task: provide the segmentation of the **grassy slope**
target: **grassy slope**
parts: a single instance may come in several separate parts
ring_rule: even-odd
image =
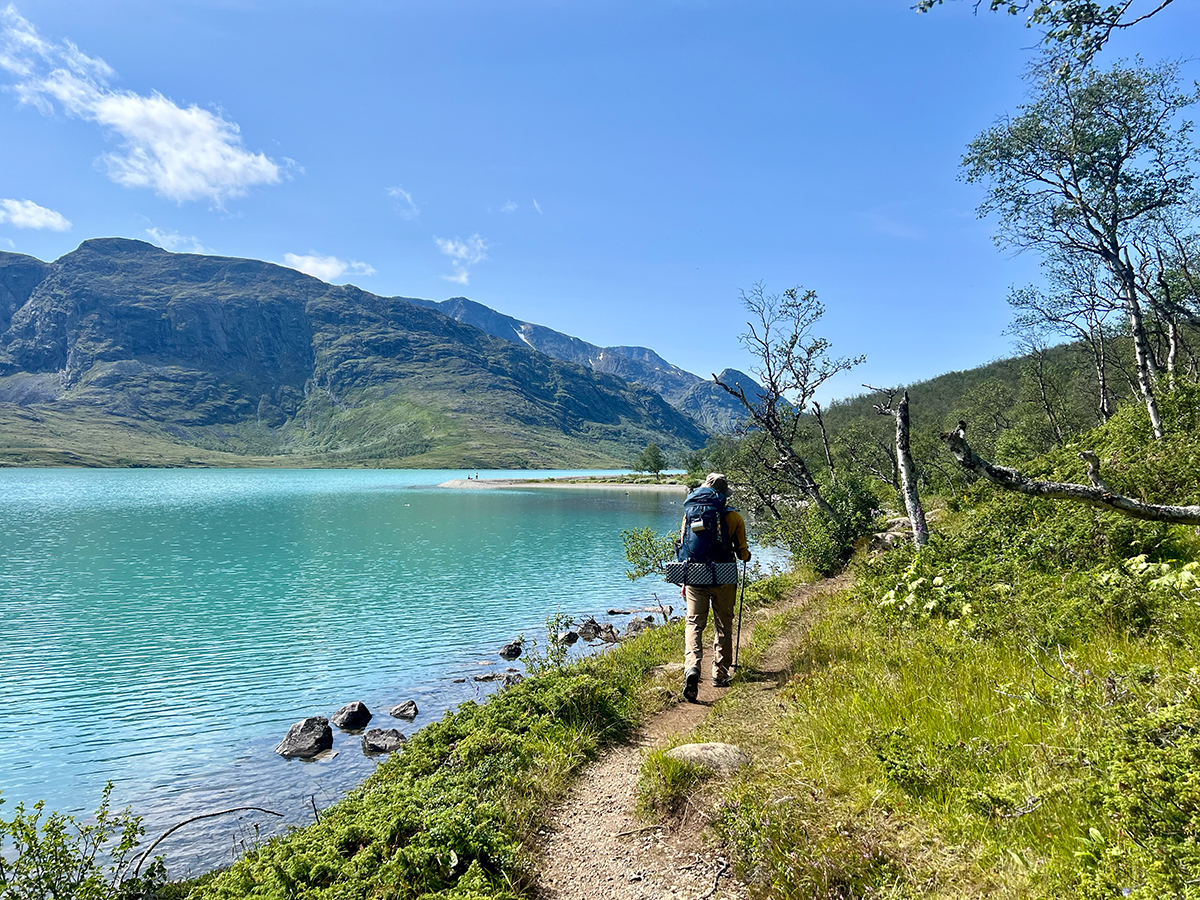
[[[1197,538],[1193,529],[1154,525],[1067,504],[1029,500],[981,486],[959,505],[920,556],[907,547],[857,565],[857,587],[796,619],[774,622],[774,632],[803,631],[784,667],[779,690],[764,695],[758,684],[742,683],[700,735],[753,747],[757,763],[750,774],[730,786],[717,811],[716,829],[732,845],[742,872],[764,896],[808,898],[889,897],[1200,897],[1200,610],[1197,605]],[[1130,408],[1085,441],[1100,452],[1113,487],[1154,500],[1195,501],[1200,495],[1197,391],[1187,391],[1168,401],[1174,431],[1164,443],[1150,442],[1143,411]],[[1082,469],[1071,446],[1037,463],[1043,473],[1077,481]]]
[[[473,429],[397,403],[385,410],[343,411],[318,443],[296,433],[282,435],[254,425],[168,430],[118,416],[0,403],[0,466],[128,466],[494,468],[625,468],[631,455],[629,446],[613,440],[588,440],[588,436],[570,436],[548,428],[498,429],[489,423]],[[416,449],[410,437],[414,423],[430,423],[418,433]]]

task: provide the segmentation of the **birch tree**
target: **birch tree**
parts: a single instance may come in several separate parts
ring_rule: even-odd
[[[1156,395],[1157,366],[1149,344],[1142,300],[1146,289],[1142,267],[1145,241],[1171,210],[1184,208],[1190,199],[1196,153],[1189,140],[1192,125],[1179,115],[1198,99],[1198,91],[1184,92],[1178,88],[1178,64],[1166,63],[1153,68],[1116,66],[1104,73],[1089,68],[1078,74],[1042,70],[1033,98],[1016,118],[1002,120],[979,135],[969,146],[963,161],[968,182],[986,184],[989,192],[979,208],[980,216],[996,215],[999,228],[997,239],[1002,246],[1092,260],[1108,270],[1133,338],[1138,390],[1148,410],[1155,438],[1164,436]]]
[[[796,448],[805,420],[805,414],[819,388],[835,375],[860,363],[866,357],[842,358],[830,356],[831,345],[828,340],[815,334],[814,327],[825,312],[814,291],[796,287],[777,295],[767,293],[760,282],[741,297],[751,316],[741,340],[756,361],[750,372],[764,390],[759,398],[749,398],[739,384],[725,384],[714,374],[713,381],[738,400],[747,411],[751,425],[769,440],[772,453],[761,458],[761,464],[774,476],[796,489],[833,521],[840,522],[841,518],[826,500],[805,458]]]
[[[1065,48],[1086,66],[1115,33],[1130,28],[1155,16],[1172,4],[1173,0],[1125,0],[1105,6],[1091,0],[987,0],[986,8],[993,12],[1001,11],[1013,15],[1026,14],[1027,27],[1043,27],[1045,43]],[[928,12],[945,0],[918,0],[911,7],[919,12]],[[974,0],[974,10],[984,7],[984,0]]]

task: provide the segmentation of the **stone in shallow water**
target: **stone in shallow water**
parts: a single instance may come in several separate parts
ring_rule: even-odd
[[[354,701],[340,708],[331,718],[332,724],[343,730],[357,730],[365,727],[371,719],[372,715],[367,707],[361,701]]]
[[[711,770],[721,774],[729,774],[749,764],[751,759],[742,751],[734,745],[714,742],[682,745],[669,751],[666,755],[675,759]]]
[[[520,641],[515,641],[504,645],[499,651],[499,655],[504,659],[509,660],[518,659],[522,652],[522,645]]]
[[[296,723],[290,729],[282,742],[275,748],[275,752],[286,758],[311,758],[333,747],[333,737],[328,718],[314,715]]]
[[[389,753],[398,750],[406,741],[405,736],[397,729],[377,729],[369,729],[363,736],[361,743],[362,749],[365,754]]]
[[[416,718],[419,712],[418,707],[415,701],[410,699],[405,701],[398,705],[392,707],[389,711],[389,715],[393,717],[405,719],[410,721]]]

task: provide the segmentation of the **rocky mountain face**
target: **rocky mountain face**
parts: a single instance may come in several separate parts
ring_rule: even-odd
[[[731,433],[744,422],[746,415],[743,405],[713,381],[703,381],[692,386],[675,404],[678,409],[690,416],[710,433]],[[763,388],[749,375],[734,369],[726,368],[716,376],[724,384],[741,388],[752,403],[760,402],[764,393]]]
[[[673,403],[702,378],[667,362],[650,349],[639,347],[601,347],[543,326],[518,320],[462,296],[443,301],[410,300],[496,336],[518,343],[522,343],[558,359],[586,366],[598,372],[615,375],[625,380],[639,383],[651,388]]]
[[[704,433],[654,391],[500,338],[411,301],[376,296],[352,286],[333,286],[284,267],[253,260],[169,253],[144,242],[97,238],[50,264],[17,254],[0,253],[0,404],[91,422],[99,415],[213,450],[313,457],[332,464],[373,461],[411,465],[607,465],[621,463],[650,439],[677,451],[703,444]]]
[[[736,400],[707,380],[670,363],[648,348],[629,346],[601,347],[543,326],[519,320],[463,297],[441,301],[408,299],[413,303],[437,310],[450,317],[512,342],[525,344],[551,356],[650,387],[677,408],[686,412],[710,432],[728,432],[744,419],[744,411]],[[736,372],[746,386],[747,396],[756,396],[762,391],[755,381],[743,373]]]

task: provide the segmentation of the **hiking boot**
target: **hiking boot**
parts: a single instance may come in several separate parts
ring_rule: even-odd
[[[727,688],[731,686],[732,680],[731,676],[725,675],[727,676],[714,676],[712,680],[713,686],[717,688]]]
[[[685,673],[683,695],[686,700],[693,703],[697,701],[698,693],[698,685],[700,674],[698,670],[693,669]]]

